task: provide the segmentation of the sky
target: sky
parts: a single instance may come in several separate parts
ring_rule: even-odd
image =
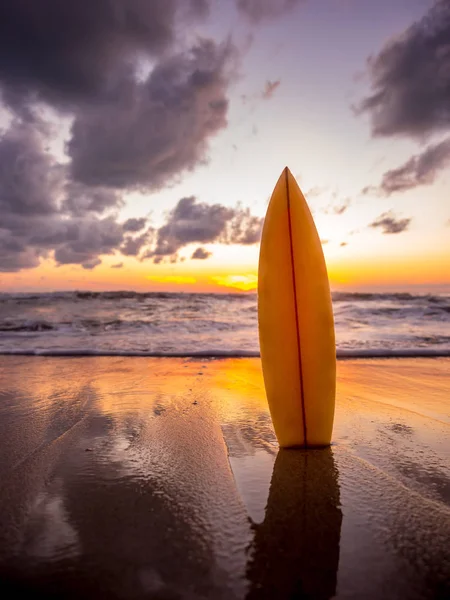
[[[230,292],[256,290],[260,231],[270,195],[284,166],[291,168],[310,206],[323,246],[332,289],[408,291],[450,291],[450,0],[185,0],[4,0],[0,7],[0,291],[106,290]]]

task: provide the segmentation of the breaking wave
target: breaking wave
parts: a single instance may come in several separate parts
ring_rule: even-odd
[[[0,294],[0,354],[15,354],[63,356],[208,356],[212,357],[235,356],[259,356],[257,324],[257,294],[205,294],[152,292],[142,293],[129,291],[95,292],[74,291],[36,294]],[[334,292],[333,297],[338,357],[448,356],[450,352],[450,335],[445,335],[450,329],[450,295],[427,295]]]

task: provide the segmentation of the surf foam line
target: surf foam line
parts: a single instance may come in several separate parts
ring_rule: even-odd
[[[163,358],[260,358],[260,353],[255,351],[237,350],[208,350],[193,352],[163,352],[141,351],[118,351],[87,349],[11,349],[9,350],[0,350],[0,356],[32,356],[55,357],[136,357]],[[360,349],[356,350],[346,349],[338,350],[336,354],[338,359],[388,358],[439,358],[450,357],[450,349],[418,348],[420,349]]]

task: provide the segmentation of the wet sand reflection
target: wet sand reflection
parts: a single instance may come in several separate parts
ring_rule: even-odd
[[[342,517],[338,479],[338,475],[331,448],[310,451],[292,450],[280,450],[276,458],[264,520],[262,524],[253,526],[255,532],[247,574],[251,587],[247,596],[248,600],[270,598],[285,599],[304,598],[327,599],[335,596],[339,556],[339,548]]]

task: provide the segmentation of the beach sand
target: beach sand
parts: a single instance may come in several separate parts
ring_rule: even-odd
[[[320,450],[278,450],[266,402],[259,359],[58,358],[9,356],[0,358],[0,575],[2,599],[27,591],[46,598],[252,598],[392,598],[413,599],[450,597],[450,359],[403,359],[339,361],[336,416],[332,448]]]

